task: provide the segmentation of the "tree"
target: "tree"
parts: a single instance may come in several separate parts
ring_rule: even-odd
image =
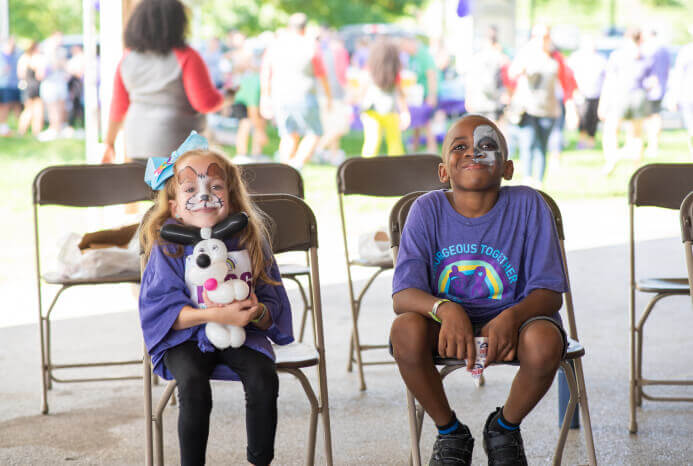
[[[428,0],[245,0],[241,1],[215,0],[196,0],[193,4],[197,9],[203,27],[217,35],[232,29],[237,29],[247,34],[256,34],[265,30],[273,30],[285,24],[289,15],[296,12],[305,12],[310,20],[334,27],[339,27],[347,24],[377,22],[390,22],[404,16],[411,15]]]
[[[55,31],[60,31],[66,34],[81,34],[82,28],[81,1],[77,0],[9,0],[10,32],[16,37],[35,40],[42,40]]]

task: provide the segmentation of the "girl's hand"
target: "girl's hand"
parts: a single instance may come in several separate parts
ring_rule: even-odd
[[[257,311],[257,297],[254,303],[252,299],[254,292],[249,299],[241,300],[237,300],[227,304],[220,304],[210,301],[205,290],[203,293],[203,300],[208,309],[212,310],[214,314],[212,321],[220,324],[244,327],[254,318]]]

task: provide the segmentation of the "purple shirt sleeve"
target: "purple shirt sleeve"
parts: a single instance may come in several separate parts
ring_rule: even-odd
[[[531,291],[542,288],[552,290],[561,293],[567,291],[567,286],[561,253],[557,234],[552,214],[540,194],[535,193],[527,221],[529,226],[525,240],[525,262],[521,268],[523,277],[524,286],[521,292],[521,299],[525,298]]]
[[[294,341],[292,327],[292,320],[290,303],[285,289],[281,282],[281,278],[278,267],[275,260],[273,259],[268,274],[271,279],[281,283],[278,285],[274,285],[259,281],[255,287],[255,292],[259,301],[266,305],[267,309],[271,316],[273,323],[267,330],[261,330],[249,326],[253,331],[263,334],[277,344],[284,345]]]
[[[432,219],[427,218],[427,214],[421,198],[416,200],[411,208],[401,235],[399,250],[393,278],[393,295],[400,291],[410,288],[415,288],[432,294],[432,289],[429,281],[430,273],[430,260],[433,255],[432,246],[434,242],[431,236],[432,232],[425,226],[432,224]]]

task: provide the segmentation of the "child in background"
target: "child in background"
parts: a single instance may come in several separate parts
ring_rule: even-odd
[[[474,440],[468,427],[461,422],[449,405],[440,376],[434,365],[433,355],[467,360],[467,369],[471,370],[475,360],[475,335],[488,337],[487,365],[495,362],[519,360],[520,366],[504,406],[490,413],[484,427],[483,442],[490,464],[527,465],[519,425],[549,389],[567,347],[567,339],[558,315],[566,285],[561,254],[552,215],[539,193],[525,186],[501,187],[501,179],[512,179],[513,163],[507,160],[507,146],[504,136],[492,121],[480,115],[467,115],[453,124],[444,140],[439,175],[442,182],[450,182],[452,189],[434,191],[422,196],[413,204],[403,231],[393,281],[394,309],[397,315],[391,330],[392,350],[404,382],[436,424],[439,432],[429,465],[471,465]]]
[[[364,130],[364,142],[362,150],[362,157],[372,157],[378,154],[383,133],[385,133],[388,155],[401,155],[405,153],[402,141],[402,130],[409,125],[410,118],[404,95],[401,88],[399,75],[401,67],[398,48],[386,39],[379,39],[371,48],[368,59],[369,82],[366,87],[361,116]]]
[[[181,465],[204,465],[212,403],[210,378],[242,381],[246,396],[247,461],[256,465],[268,465],[273,457],[277,417],[278,381],[270,339],[279,344],[287,344],[293,341],[289,302],[268,243],[268,236],[260,215],[250,200],[239,171],[226,157],[207,149],[207,140],[194,133],[167,159],[150,159],[145,179],[158,193],[155,207],[142,226],[141,241],[148,261],[142,277],[139,308],[145,343],[152,360],[154,373],[177,382],[180,402],[178,425]],[[244,230],[225,242],[234,274],[248,282],[250,293],[247,298],[223,305],[215,304],[186,280],[185,257],[191,254],[193,247],[176,245],[162,241],[158,232],[164,223],[178,223],[199,228],[212,227],[230,215],[242,211],[248,214],[248,225]],[[246,341],[242,347],[217,350],[207,339],[204,328],[207,321],[246,327]]]
[[[266,123],[259,110],[260,94],[260,84],[259,65],[256,61],[252,51],[248,48],[243,48],[235,54],[235,62],[241,73],[239,80],[239,85],[232,108],[232,115],[240,118],[236,139],[236,155],[241,157],[238,161],[260,161],[263,148],[268,142],[266,131]],[[252,129],[253,137],[251,147],[250,158],[248,158],[248,143]]]

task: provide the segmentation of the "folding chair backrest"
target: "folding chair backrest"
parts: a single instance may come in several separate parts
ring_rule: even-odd
[[[632,176],[629,183],[629,203],[634,206],[651,206],[672,209],[679,209],[684,198],[693,188],[693,164],[649,164],[639,168]]]
[[[438,177],[438,166],[442,161],[440,156],[428,154],[420,155],[406,155],[393,157],[355,158],[349,158],[339,166],[337,173],[338,193],[348,195],[356,194],[370,196],[401,196],[414,191],[426,191],[450,187],[447,183],[442,183]]]
[[[289,194],[300,198],[304,198],[304,189],[303,180],[299,171],[287,164],[275,163],[250,163],[241,166],[243,179],[246,183],[248,190],[251,194],[267,194],[280,193]]]
[[[33,187],[33,202],[37,205],[56,205],[86,207],[91,207],[121,204],[152,199],[152,191],[144,182],[145,167],[140,164],[129,163],[125,164],[89,165],[69,165],[46,167],[35,177]]]
[[[680,207],[680,218],[682,238],[684,245],[685,258],[689,283],[689,287],[693,288],[693,206],[693,191],[684,198],[684,199]],[[692,300],[693,298],[693,294],[691,294]]]
[[[577,331],[574,314],[574,309],[571,290],[564,244],[565,237],[564,232],[561,213],[555,201],[547,194],[541,191],[538,191],[542,196],[553,216],[559,241],[562,259],[566,275],[566,281],[568,285],[568,290],[564,295],[564,301],[569,324],[569,335],[572,339],[577,340]],[[392,248],[393,260],[395,264],[400,242],[402,230],[411,207],[416,199],[426,192],[413,192],[404,196],[395,203],[390,213],[389,224],[390,243]]]
[[[302,199],[286,194],[255,194],[250,197],[256,206],[270,218],[270,230],[273,253],[277,254],[282,252],[293,251],[307,251],[312,248],[317,248],[318,244],[316,219],[312,211]]]

